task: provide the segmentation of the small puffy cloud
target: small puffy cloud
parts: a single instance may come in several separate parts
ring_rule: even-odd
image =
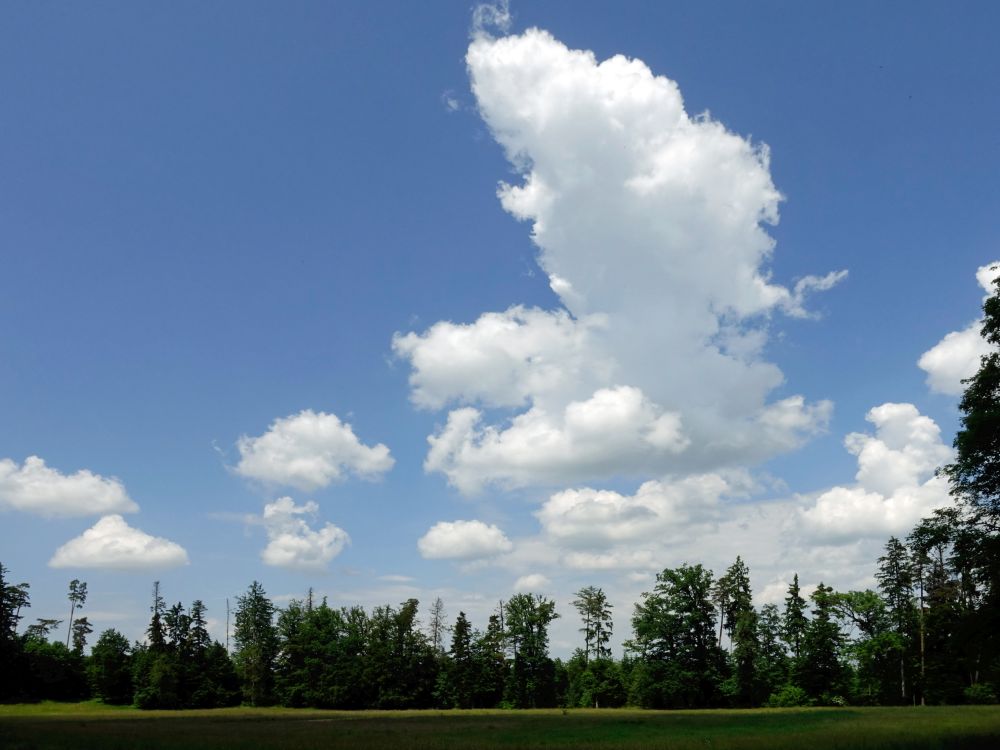
[[[922,355],[918,361],[918,366],[927,373],[927,384],[931,391],[948,395],[961,395],[964,390],[962,381],[975,375],[980,365],[981,357],[991,352],[992,346],[979,334],[983,321],[976,321],[961,331],[950,332],[937,344]]]
[[[58,548],[48,565],[55,568],[90,568],[129,571],[146,571],[172,568],[188,564],[187,552],[181,546],[167,539],[152,536],[138,529],[129,526],[119,514],[104,516],[81,535]]]
[[[977,281],[982,289],[985,291],[987,295],[992,295],[996,290],[994,283],[1000,276],[1000,262],[995,261],[982,266],[977,269],[976,275]]]
[[[453,90],[449,89],[442,93],[440,99],[442,104],[447,112],[452,113],[456,112],[461,108],[461,104],[454,94]]]
[[[550,579],[542,574],[534,573],[520,576],[514,584],[513,589],[516,592],[539,592],[543,590],[551,584]]]
[[[121,481],[113,477],[107,478],[84,469],[67,475],[47,466],[42,458],[30,455],[21,466],[9,458],[0,460],[0,509],[19,510],[45,516],[79,516],[134,512],[138,511],[138,506],[128,495]]]
[[[512,20],[509,4],[509,0],[496,0],[492,2],[484,2],[476,4],[473,8],[471,33],[473,37],[482,36],[488,36],[493,30],[504,34],[509,30]]]
[[[509,551],[514,547],[501,529],[478,520],[460,520],[452,522],[438,522],[422,537],[418,541],[417,545],[422,557],[429,559],[451,559],[468,560],[492,557]]]
[[[978,370],[981,358],[993,351],[991,345],[983,339],[980,333],[983,322],[980,318],[961,331],[950,332],[932,348],[921,355],[918,361],[918,366],[927,373],[927,383],[931,391],[948,395],[961,395],[964,390],[962,380],[972,377]],[[988,295],[995,291],[993,284],[994,279],[1000,276],[1000,263],[991,263],[980,267],[976,272],[977,281]]]
[[[267,483],[290,486],[309,491],[324,487],[348,473],[367,479],[378,478],[392,468],[394,461],[388,448],[381,443],[371,447],[362,444],[349,424],[343,422],[334,414],[305,410],[297,414],[275,420],[265,434],[257,437],[241,436],[237,445],[241,458],[234,471],[242,476]]]
[[[477,492],[485,482],[497,482],[507,486],[520,486],[567,481],[580,476],[598,477],[619,474],[629,475],[656,467],[664,455],[672,456],[684,451],[688,444],[679,415],[663,412],[636,388],[621,386],[598,390],[588,400],[569,403],[561,414],[551,414],[537,406],[515,417],[506,429],[480,425],[482,413],[470,406],[452,411],[444,428],[429,439],[431,447],[425,463],[426,470],[444,472],[452,484],[465,493]]]
[[[503,312],[485,312],[471,323],[439,322],[423,332],[395,335],[394,352],[411,363],[411,399],[420,408],[453,408],[440,432],[432,436],[425,469],[442,472],[464,493],[491,482],[506,486],[590,482],[628,475],[650,478],[681,472],[707,472],[765,460],[796,447],[827,426],[832,405],[793,395],[775,403],[769,396],[785,380],[779,368],[764,358],[773,314],[807,317],[806,296],[832,287],[847,275],[841,271],[803,277],[791,288],[772,282],[769,266],[775,243],[765,227],[777,222],[781,195],[771,180],[768,148],[733,133],[707,115],[688,115],[676,83],[621,55],[599,62],[592,52],[570,49],[544,31],[532,29],[518,35],[498,37],[475,32],[465,58],[478,110],[518,177],[499,186],[498,197],[506,212],[530,225],[540,265],[561,305],[549,311],[515,306]],[[613,411],[617,420],[600,439],[577,430],[575,416]],[[510,13],[502,8],[481,14],[507,20]]]
[[[265,527],[269,541],[260,555],[264,563],[272,566],[303,571],[323,571],[330,561],[336,557],[350,541],[348,533],[329,522],[319,529],[312,529],[302,516],[316,514],[320,508],[313,500],[299,506],[289,497],[283,497],[266,505],[259,521]]]
[[[865,537],[882,537],[907,533],[922,517],[950,502],[947,478],[935,475],[935,470],[952,459],[952,450],[941,441],[940,430],[933,420],[920,414],[912,404],[887,403],[869,410],[866,419],[876,427],[876,434],[852,433],[845,438],[845,448],[858,458],[857,484],[850,487],[839,486],[822,493],[812,506],[801,512],[801,522],[806,533],[819,540],[835,543]]]

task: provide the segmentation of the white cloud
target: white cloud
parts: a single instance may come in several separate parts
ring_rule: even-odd
[[[388,448],[381,443],[371,447],[362,444],[349,424],[343,422],[334,414],[305,410],[297,414],[275,420],[266,433],[258,437],[240,436],[237,445],[241,458],[234,471],[242,476],[264,482],[295,487],[307,491],[324,487],[350,473],[363,478],[377,478],[391,469],[394,463]]]
[[[509,5],[509,0],[497,0],[493,2],[485,2],[477,4],[473,8],[471,33],[474,37],[487,36],[494,30],[504,34],[509,30],[512,20]]]
[[[876,428],[876,434],[851,433],[845,439],[845,448],[858,458],[857,484],[850,487],[839,486],[822,493],[812,506],[802,511],[800,520],[806,533],[816,539],[831,542],[853,540],[862,537],[884,537],[908,533],[915,524],[933,510],[950,502],[947,478],[933,475],[936,469],[951,460],[953,453],[941,440],[939,428],[933,420],[920,414],[912,404],[887,403],[869,410],[867,418]]]
[[[516,592],[525,592],[540,593],[547,587],[551,585],[551,580],[544,575],[536,573],[520,576],[514,584],[513,589]]]
[[[138,506],[128,495],[121,481],[113,477],[107,478],[83,469],[67,476],[47,466],[42,458],[30,455],[21,466],[9,458],[0,460],[0,509],[13,509],[50,517],[57,516],[79,516],[138,511]]]
[[[992,295],[996,290],[994,283],[995,279],[1000,278],[1000,262],[995,261],[981,266],[977,270],[976,275],[977,281],[982,289],[986,292],[987,296]]]
[[[652,570],[662,569],[664,558],[658,554],[660,550],[648,549],[617,549],[606,552],[594,552],[576,551],[565,554],[562,560],[563,564],[571,569],[601,571],[637,569]]]
[[[949,395],[961,395],[964,390],[962,380],[972,377],[978,370],[981,357],[992,352],[994,348],[979,335],[983,322],[981,318],[960,331],[950,332],[932,348],[921,355],[918,361],[918,366],[927,373],[927,384],[932,391]],[[979,268],[976,273],[977,281],[988,295],[994,292],[993,281],[1000,273],[997,263],[989,263]]]
[[[927,373],[927,384],[931,391],[948,395],[961,395],[964,390],[962,380],[972,377],[979,368],[981,357],[991,352],[992,346],[979,334],[983,321],[976,321],[963,330],[949,333],[937,344],[922,355],[918,361],[918,366]]]
[[[565,309],[546,311],[515,306],[502,313],[485,313],[471,324],[439,323],[424,332],[395,336],[394,351],[411,362],[411,398],[421,408],[458,407],[432,439],[426,469],[443,472],[461,491],[470,492],[492,481],[508,486],[587,481],[619,475],[659,476],[683,471],[704,472],[762,460],[796,447],[827,425],[832,405],[795,396],[769,404],[768,395],[784,381],[780,369],[763,358],[772,312],[805,317],[804,296],[834,286],[845,273],[803,277],[792,290],[771,282],[767,267],[774,244],[763,225],[777,223],[780,195],[770,179],[768,150],[728,131],[708,116],[689,117],[675,82],[654,75],[642,62],[618,56],[600,63],[588,52],[570,50],[544,31],[530,30],[519,36],[475,35],[466,59],[479,111],[520,176],[521,184],[499,186],[500,203],[515,218],[530,222],[541,266]],[[572,413],[612,401],[633,421],[582,441],[570,423]],[[513,419],[500,421],[476,408],[521,408]]]
[[[545,396],[557,394],[587,377],[599,382],[611,375],[611,362],[594,360],[590,331],[602,327],[602,317],[593,316],[585,321],[573,320],[566,311],[546,311],[515,306],[502,313],[485,313],[474,324],[462,325],[444,321],[437,323],[422,334],[394,335],[392,347],[398,356],[408,359],[413,369],[410,379],[412,401],[421,408],[439,409],[451,402],[469,404],[478,402],[488,406],[520,406]]]
[[[492,557],[511,550],[513,545],[500,528],[477,520],[459,520],[452,522],[439,522],[432,526],[425,535],[418,540],[418,548],[422,556],[429,559],[453,559],[468,560]]]
[[[461,103],[455,98],[454,93],[450,88],[441,94],[441,101],[447,112],[452,113],[457,112],[461,107]]]
[[[499,481],[512,486],[569,481],[578,477],[600,477],[619,474],[630,475],[653,469],[662,462],[664,455],[676,455],[688,446],[678,414],[663,413],[636,388],[622,386],[597,390],[589,400],[569,403],[561,414],[551,415],[538,406],[516,417],[506,429],[480,425],[482,413],[470,406],[452,411],[444,429],[429,438],[431,447],[425,463],[426,470],[444,472],[452,484],[465,493],[477,492],[485,481]]]
[[[49,562],[50,567],[59,568],[73,567],[131,571],[145,571],[172,568],[188,564],[188,555],[181,546],[167,539],[152,536],[138,529],[129,526],[121,516],[116,514],[104,516],[82,534],[59,547]]]
[[[265,506],[263,515],[259,520],[266,529],[269,541],[260,555],[264,563],[271,566],[304,571],[323,571],[330,561],[338,555],[350,541],[348,533],[329,522],[315,531],[301,516],[306,515],[315,515],[320,507],[313,500],[299,506],[289,497],[283,497]]]
[[[635,495],[626,496],[617,492],[587,488],[566,490],[553,494],[536,514],[547,536],[561,546],[592,551],[622,544],[658,540],[663,541],[706,530],[718,520],[720,497],[741,492],[743,488],[716,474],[692,476],[677,480],[649,481],[641,485]]]

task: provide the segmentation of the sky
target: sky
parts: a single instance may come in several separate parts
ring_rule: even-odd
[[[580,645],[572,592],[600,585],[615,607],[615,647],[628,637],[631,607],[663,568],[699,562],[721,574],[740,554],[749,566],[757,604],[780,602],[792,577],[845,590],[868,588],[883,543],[951,499],[935,469],[951,460],[961,386],[985,351],[976,324],[1000,254],[1000,63],[993,34],[1000,12],[994,3],[521,2],[470,7],[469,3],[4,3],[0,17],[0,562],[32,588],[29,618],[65,616],[69,580],[89,583],[83,612],[94,626],[142,638],[155,580],[168,603],[204,600],[215,635],[224,640],[226,608],[256,579],[279,606],[311,589],[335,606],[443,600],[449,619],[464,611],[478,628],[512,592],[535,592],[557,600],[551,651],[565,657]]]

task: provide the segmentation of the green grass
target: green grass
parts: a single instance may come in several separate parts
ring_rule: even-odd
[[[222,748],[235,750],[384,748],[388,750],[474,748],[517,750],[521,748],[580,748],[636,750],[697,750],[729,748],[736,750],[842,750],[859,747],[867,750],[1000,749],[1000,706],[901,708],[789,709],[742,711],[683,711],[599,710],[359,712],[246,708],[174,712],[109,707],[92,703],[0,706],[0,748],[18,750],[114,750],[132,748],[158,750]]]

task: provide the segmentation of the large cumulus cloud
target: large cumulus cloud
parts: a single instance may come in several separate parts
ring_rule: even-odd
[[[784,380],[779,368],[764,358],[771,313],[807,316],[802,302],[810,291],[832,287],[844,274],[805,277],[790,288],[772,282],[767,267],[774,245],[765,225],[777,223],[781,196],[770,177],[768,148],[736,135],[706,115],[690,116],[675,82],[653,74],[643,62],[618,56],[599,63],[590,52],[569,49],[545,31],[535,30],[499,39],[477,32],[465,58],[479,111],[521,180],[499,187],[500,204],[514,217],[529,223],[541,266],[562,306],[549,311],[515,306],[504,312],[487,312],[471,323],[441,322],[420,333],[395,336],[394,351],[411,363],[412,401],[425,408],[456,407],[432,440],[426,468],[444,473],[464,493],[493,482],[509,486],[600,480],[613,476],[649,477],[677,471],[697,472],[762,460],[795,447],[827,424],[832,404],[793,395],[774,402],[769,396]],[[574,417],[599,403],[632,420],[583,439]],[[499,407],[521,409],[517,414],[489,411]]]

